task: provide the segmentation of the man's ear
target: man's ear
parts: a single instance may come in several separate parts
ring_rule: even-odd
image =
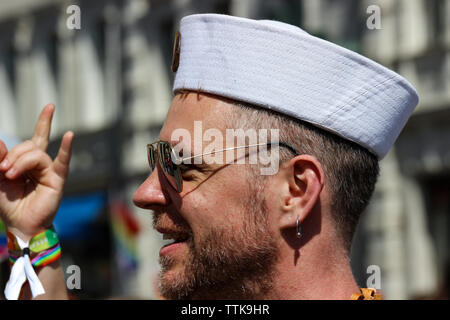
[[[323,188],[324,182],[324,173],[320,162],[314,157],[310,155],[299,155],[284,165],[284,178],[287,187],[283,188],[284,192],[281,206],[282,212],[280,218],[280,229],[296,227],[297,216],[300,223],[304,220],[313,209],[319,199],[320,194]]]

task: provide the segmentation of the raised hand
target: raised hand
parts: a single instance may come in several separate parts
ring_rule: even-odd
[[[66,132],[62,140],[58,154],[54,162],[46,152],[49,140],[51,122],[55,107],[49,103],[42,111],[36,126],[33,138],[22,143],[8,151],[4,143],[0,139],[0,217],[6,225],[7,229],[24,240],[28,240],[37,233],[51,226],[62,198],[64,185],[68,174],[73,136],[73,132]]]

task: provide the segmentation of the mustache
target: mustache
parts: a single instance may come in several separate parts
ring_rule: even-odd
[[[153,229],[163,229],[170,230],[173,232],[184,233],[192,236],[193,234],[192,230],[186,220],[182,218],[180,214],[176,213],[168,212],[153,212]]]

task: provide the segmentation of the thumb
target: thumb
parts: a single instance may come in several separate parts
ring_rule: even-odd
[[[63,179],[66,178],[69,171],[69,166],[71,155],[71,151],[74,134],[71,130],[65,133],[62,139],[61,145],[57,156],[53,163],[53,168],[56,174]]]

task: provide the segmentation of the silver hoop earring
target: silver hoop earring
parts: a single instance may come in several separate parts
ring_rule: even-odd
[[[297,237],[300,238],[301,238],[302,234],[301,231],[301,227],[299,221],[299,216],[297,216],[296,225],[296,229]]]

